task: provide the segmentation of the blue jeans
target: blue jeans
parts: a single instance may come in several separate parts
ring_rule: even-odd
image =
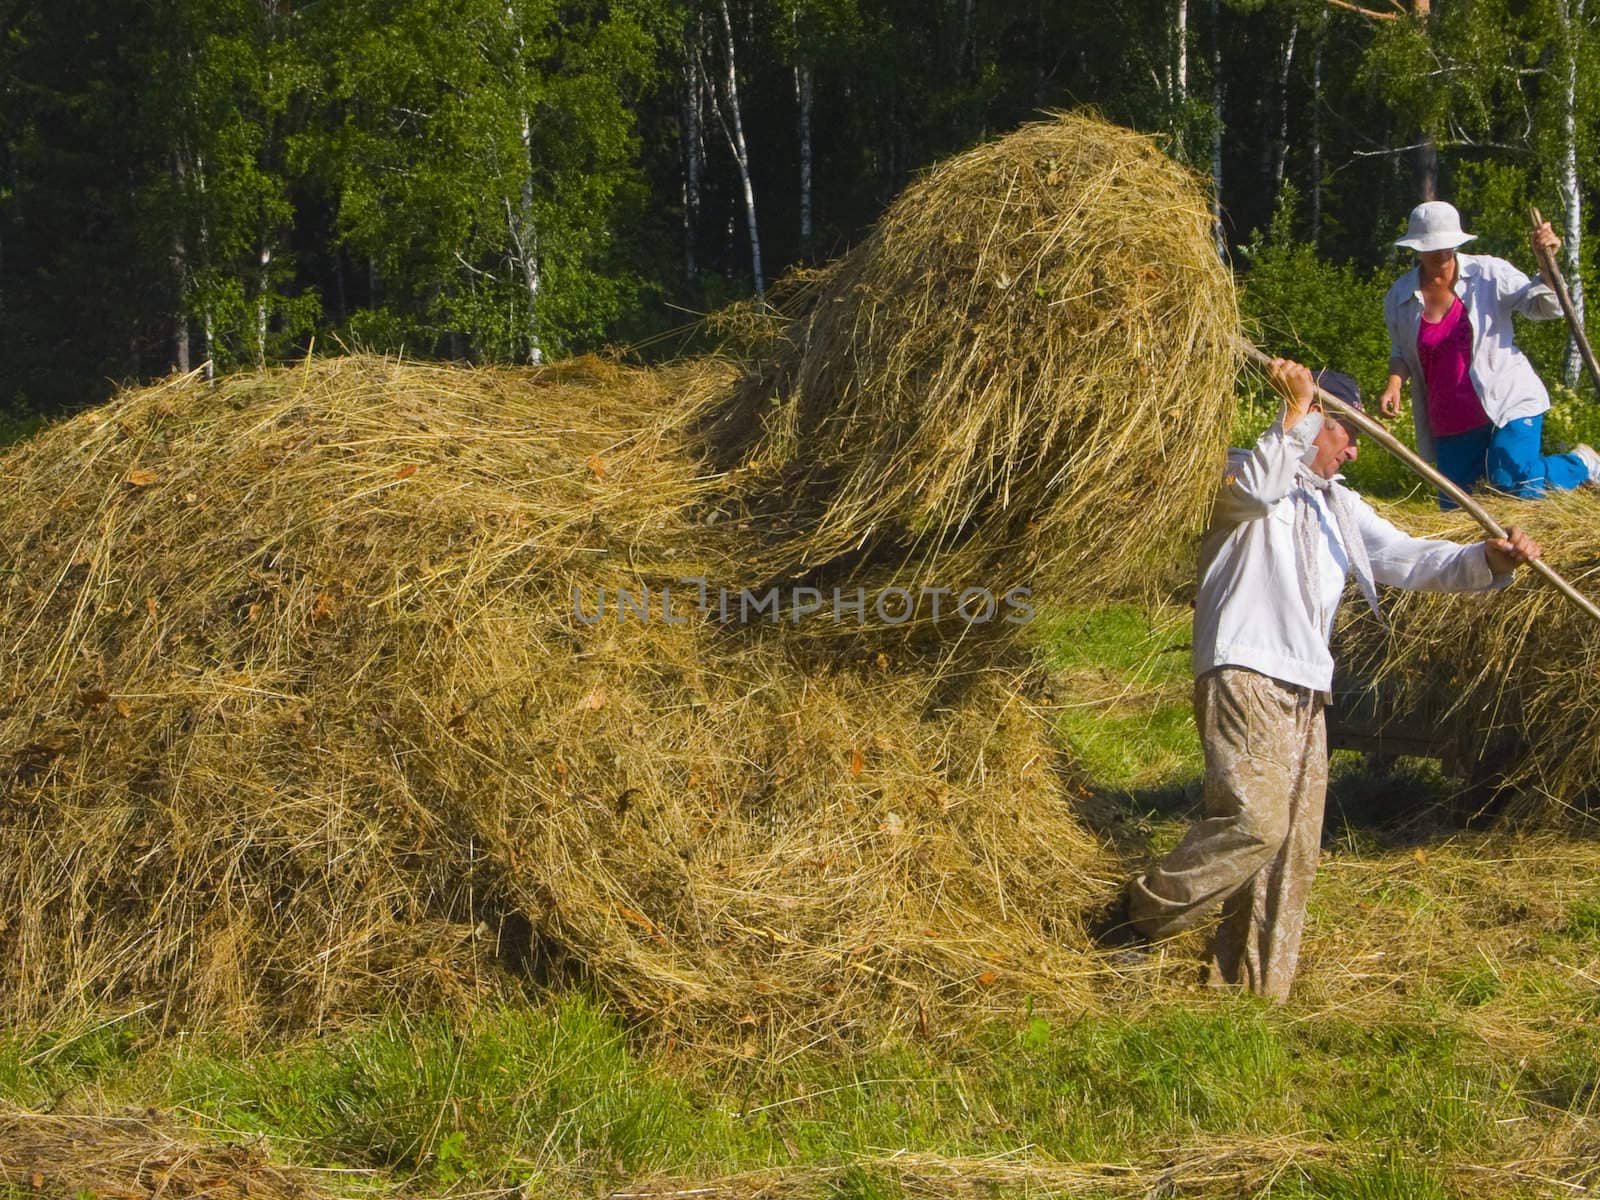
[[[1436,462],[1441,472],[1465,491],[1472,491],[1486,479],[1491,487],[1522,499],[1541,499],[1549,489],[1564,490],[1576,488],[1588,479],[1588,469],[1576,454],[1541,455],[1543,419],[1542,415],[1517,419],[1497,428],[1490,423],[1465,433],[1435,439]],[[1438,501],[1442,510],[1454,509],[1456,505],[1441,494]]]

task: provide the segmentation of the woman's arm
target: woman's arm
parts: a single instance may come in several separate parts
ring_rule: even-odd
[[[1391,418],[1397,417],[1401,410],[1401,388],[1410,378],[1410,368],[1398,353],[1392,353],[1389,363],[1389,373],[1385,388],[1380,398],[1380,409],[1385,416]]]
[[[1539,265],[1541,281],[1554,292],[1556,285],[1555,279],[1546,271],[1546,257],[1540,253],[1541,249],[1549,250],[1548,261],[1553,263],[1555,255],[1562,243],[1547,220],[1530,232],[1530,246]]]

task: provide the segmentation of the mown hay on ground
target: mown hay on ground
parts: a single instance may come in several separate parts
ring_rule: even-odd
[[[0,459],[9,504],[0,517],[0,767],[0,1001],[15,1017],[58,1021],[69,1010],[147,1005],[170,1021],[246,1027],[309,1026],[398,1002],[414,1008],[460,1003],[505,984],[494,962],[585,974],[627,1010],[691,1040],[726,1046],[946,1029],[957,1014],[1022,1004],[1072,1005],[1082,964],[1070,932],[1095,883],[1100,851],[1070,812],[1047,722],[1030,708],[1021,667],[820,654],[771,628],[737,630],[692,610],[669,625],[653,591],[651,621],[617,620],[616,593],[727,570],[744,534],[696,518],[710,473],[670,439],[662,412],[728,379],[714,363],[661,371],[470,371],[351,358],[205,384],[193,376],[135,393],[49,430]]]
[[[861,246],[796,289],[743,385],[696,415],[713,455],[738,466],[736,495],[774,534],[749,571],[757,579],[824,577],[866,562],[910,589],[1033,586],[1054,598],[1099,597],[1160,575],[1204,518],[1230,426],[1239,324],[1233,282],[1214,249],[1207,203],[1195,180],[1143,136],[1079,113],[1040,121],[952,158],[906,189]]]
[[[326,1194],[314,1185],[312,1173],[270,1165],[260,1145],[206,1143],[180,1134],[156,1113],[66,1115],[28,1112],[0,1106],[0,1191],[7,1195],[138,1200],[172,1197],[199,1200],[314,1200]]]
[[[1390,593],[1385,599],[1389,632],[1351,606],[1334,649],[1346,674],[1375,688],[1391,721],[1429,725],[1456,744],[1458,760],[1479,780],[1519,794],[1509,813],[1541,819],[1576,816],[1600,797],[1600,626],[1530,572],[1523,571],[1510,590],[1489,594]],[[1586,489],[1553,495],[1537,503],[1490,499],[1484,501],[1503,525],[1520,525],[1542,543],[1547,561],[1586,595],[1600,599],[1600,500]],[[1483,532],[1464,515],[1408,512],[1399,521],[1413,532],[1463,541],[1479,540]]]

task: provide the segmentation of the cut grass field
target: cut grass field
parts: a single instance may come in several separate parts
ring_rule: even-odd
[[[611,1010],[582,990],[528,995],[525,1003],[427,1018],[393,1017],[308,1037],[240,1045],[213,1036],[157,1035],[142,1015],[111,1013],[82,1028],[12,1029],[0,1036],[0,1195],[153,1196],[160,1172],[77,1174],[39,1148],[108,1138],[106,1118],[218,1158],[211,1176],[197,1169],[186,1194],[265,1194],[260,1162],[289,1172],[297,1187],[326,1194],[612,1197],[1203,1196],[1414,1197],[1581,1196],[1600,1192],[1600,841],[1464,832],[1434,808],[1449,782],[1423,763],[1369,772],[1354,755],[1336,759],[1324,852],[1295,1000],[1280,1009],[1199,987],[1197,936],[1166,945],[1147,965],[1106,964],[1087,1012],[1024,1012],[951,1038],[907,1040],[843,1056],[820,1048],[773,1061],[757,1055],[708,1066],[672,1043],[627,1028]],[[1083,765],[1084,811],[1130,866],[1176,840],[1198,801],[1198,748],[1188,712],[1187,610],[1130,606],[1047,613],[1041,621],[1061,690],[1059,730]],[[254,1155],[254,1185],[238,1155]]]

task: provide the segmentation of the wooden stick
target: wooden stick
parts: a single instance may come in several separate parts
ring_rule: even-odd
[[[1553,282],[1555,291],[1581,355],[1596,389],[1600,392],[1600,367],[1597,363],[1572,300],[1568,286],[1550,250],[1535,246],[1535,254],[1541,267]],[[1537,208],[1530,205],[1530,216],[1533,228],[1536,232],[1545,222]]]
[[[1318,386],[1315,392],[1324,409],[1347,421],[1387,450],[1413,471],[1453,500],[1492,537],[1504,540],[1507,536],[1506,530],[1474,499],[1398,439],[1377,421]],[[1571,602],[1599,623],[1600,608],[1578,591],[1541,558],[1527,562],[1528,567],[1543,577]],[[1240,345],[1247,359],[1264,370],[1271,364],[1271,358],[1251,343],[1241,338]]]

